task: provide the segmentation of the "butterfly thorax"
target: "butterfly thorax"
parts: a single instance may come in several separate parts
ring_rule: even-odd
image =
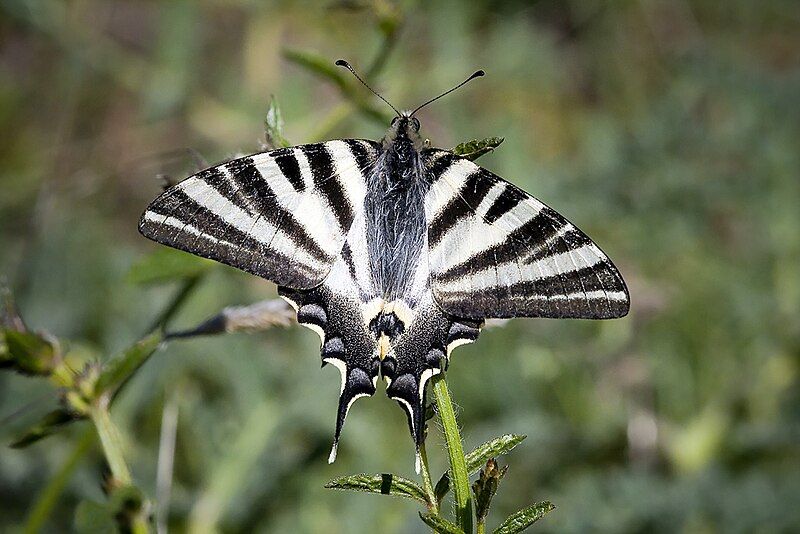
[[[400,117],[394,121],[383,141],[381,153],[367,178],[368,188],[372,193],[365,198],[366,237],[372,263],[370,267],[375,291],[387,303],[403,298],[411,302],[424,287],[414,287],[415,276],[425,244],[426,228],[424,200],[428,187],[425,181],[418,147],[419,137],[413,122],[408,117]]]

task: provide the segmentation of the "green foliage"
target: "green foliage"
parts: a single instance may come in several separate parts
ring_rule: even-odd
[[[329,489],[348,490],[404,497],[416,500],[425,505],[429,505],[424,490],[416,483],[408,479],[388,473],[369,475],[364,474],[339,477],[328,482],[324,487]]]
[[[137,284],[156,284],[170,282],[181,279],[193,278],[200,276],[216,265],[214,262],[176,249],[165,247],[161,247],[144,256],[130,267],[128,274],[128,281]]]
[[[555,506],[549,502],[545,501],[533,505],[527,508],[521,510],[508,517],[500,526],[493,531],[493,534],[512,534],[524,531],[534,523],[541,519],[546,514],[555,509]]]
[[[783,0],[711,2],[463,2],[338,1],[314,10],[307,3],[58,1],[17,0],[0,4],[3,47],[0,118],[7,134],[0,151],[0,271],[12,284],[30,329],[14,317],[4,328],[57,334],[70,365],[51,377],[0,373],[0,441],[10,443],[60,405],[62,388],[77,380],[92,386],[84,363],[117,353],[168,320],[171,329],[188,328],[222,308],[275,297],[271,285],[223,267],[168,275],[145,286],[125,283],[129,266],[159,248],[140,237],[135,226],[144,206],[160,192],[161,153],[194,146],[213,162],[259,149],[267,95],[276,95],[292,142],[348,137],[380,138],[387,118],[365,113],[328,78],[281,57],[282,47],[315,52],[329,64],[343,56],[388,100],[409,109],[482,67],[488,75],[419,112],[423,134],[439,147],[495,133],[506,138],[501,149],[478,161],[564,214],[598,243],[619,266],[634,296],[630,318],[609,322],[516,320],[484,330],[477,344],[457,348],[448,373],[467,447],[506,432],[528,434],[491,504],[490,526],[539,496],[556,501],[560,510],[532,527],[541,532],[797,532],[800,526],[800,472],[795,435],[800,425],[800,329],[800,230],[797,215],[800,132],[798,3]],[[175,399],[178,415],[168,516],[170,531],[250,531],[358,532],[377,524],[386,534],[421,530],[410,501],[326,493],[322,484],[344,473],[410,471],[410,445],[401,415],[380,397],[355,404],[334,466],[325,465],[338,382],[335,372],[312,370],[318,345],[313,333],[294,328],[281,331],[170,342],[164,355],[139,368],[111,406],[136,483],[155,489],[162,481],[156,473],[165,399]],[[30,518],[28,532],[69,531],[77,503],[97,486],[99,466],[106,461],[92,421],[85,420],[27,448],[0,452],[0,507],[0,531],[15,531]],[[429,429],[430,465],[437,476],[447,462],[434,421]],[[348,92],[388,116],[388,109],[342,69]],[[439,514],[454,520],[447,502]],[[193,170],[168,172],[178,180]]]
[[[469,160],[473,161],[477,159],[481,156],[493,151],[505,140],[501,137],[490,137],[479,140],[475,139],[467,142],[463,142],[451,149],[452,152]]]
[[[112,358],[105,362],[99,375],[95,392],[96,395],[106,395],[113,396],[124,383],[131,378],[136,371],[143,365],[156,350],[163,339],[163,334],[160,330],[152,333]]]
[[[486,462],[498,456],[506,454],[512,450],[528,436],[523,435],[507,434],[488,441],[480,445],[465,455],[465,461],[468,473],[472,475],[479,471]],[[448,473],[444,473],[440,478],[435,487],[435,492],[437,500],[441,501],[450,489],[450,481]]]
[[[23,374],[34,375],[49,375],[60,362],[60,352],[53,342],[38,334],[8,329],[2,329],[0,333],[0,367],[10,367]]]
[[[437,534],[464,534],[464,531],[457,525],[444,518],[437,514],[431,513],[424,514],[420,512],[419,514],[422,521],[434,530]]]
[[[272,149],[291,146],[289,142],[284,135],[284,123],[280,108],[274,95],[272,94],[264,122],[265,132],[265,140],[268,148]]]
[[[485,468],[480,472],[479,479],[472,485],[473,493],[475,497],[476,509],[476,517],[478,524],[484,523],[488,515],[492,500],[497,491],[500,482],[507,470],[507,466],[499,469],[494,459],[488,459]]]
[[[65,425],[75,420],[78,417],[73,413],[65,409],[57,409],[48,413],[36,424],[14,440],[10,445],[13,448],[23,448],[28,446],[35,442],[60,430]]]

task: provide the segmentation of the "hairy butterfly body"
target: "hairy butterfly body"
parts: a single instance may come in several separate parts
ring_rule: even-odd
[[[239,158],[205,170],[168,189],[148,206],[139,223],[141,234],[158,242],[225,263],[275,282],[281,295],[296,309],[298,322],[320,334],[323,365],[330,363],[341,371],[341,389],[330,461],[334,461],[343,423],[355,399],[375,393],[378,378],[385,379],[387,394],[404,408],[416,447],[423,441],[426,384],[449,360],[453,347],[476,340],[484,319],[509,317],[612,318],[626,315],[630,302],[624,281],[609,259],[588,237],[552,209],[496,175],[449,151],[426,147],[419,134],[420,124],[411,112],[398,114],[382,141],[346,139],[282,149]]]

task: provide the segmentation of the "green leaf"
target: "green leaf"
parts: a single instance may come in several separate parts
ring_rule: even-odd
[[[548,501],[543,501],[515,513],[510,516],[497,528],[493,532],[493,534],[513,534],[523,531],[540,519],[546,514],[555,509],[554,505]]]
[[[455,154],[470,160],[473,161],[483,155],[492,151],[500,145],[505,139],[501,137],[491,137],[480,140],[476,139],[459,144],[451,150]]]
[[[162,331],[156,331],[122,352],[105,362],[98,378],[95,394],[100,395],[106,393],[113,395],[147,360],[155,351],[163,339]]]
[[[506,454],[512,450],[528,436],[524,435],[507,434],[488,441],[484,443],[465,455],[465,459],[468,471],[470,475],[475,474],[490,459],[501,455]],[[435,495],[440,502],[450,489],[449,473],[444,473],[436,484],[435,491]]]
[[[11,448],[23,448],[33,443],[58,431],[66,425],[78,419],[75,415],[64,409],[58,409],[48,413],[35,425],[29,429],[11,443]]]
[[[273,94],[271,97],[269,106],[264,123],[266,142],[271,149],[290,146],[289,141],[283,136],[284,123],[280,109],[276,99]]]
[[[156,284],[198,277],[217,263],[182,251],[166,247],[160,247],[132,265],[127,274],[127,280],[132,283],[139,284]]]
[[[41,335],[29,332],[6,329],[0,332],[0,367],[10,367],[21,373],[31,375],[48,375],[58,363],[60,356],[58,349],[55,343]]]
[[[464,534],[464,531],[460,527],[437,514],[430,513],[424,514],[420,512],[419,514],[422,521],[437,533],[442,534]]]
[[[360,474],[341,477],[332,480],[324,486],[329,489],[348,490],[404,497],[416,500],[427,506],[429,504],[425,496],[424,490],[417,484],[409,479],[388,473],[374,475]]]

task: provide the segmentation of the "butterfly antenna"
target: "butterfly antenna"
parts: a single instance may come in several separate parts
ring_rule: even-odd
[[[383,101],[394,110],[399,117],[401,114],[393,105],[376,91],[372,88],[359,76],[351,65],[347,61],[340,59],[335,62],[336,66],[341,66],[346,68],[368,89],[379,98]]]
[[[475,78],[484,76],[485,72],[483,70],[479,70],[475,72],[465,80],[459,84],[445,92],[427,101],[415,109],[411,112],[410,116],[412,116],[418,111],[429,104],[437,100],[458,89]]]

